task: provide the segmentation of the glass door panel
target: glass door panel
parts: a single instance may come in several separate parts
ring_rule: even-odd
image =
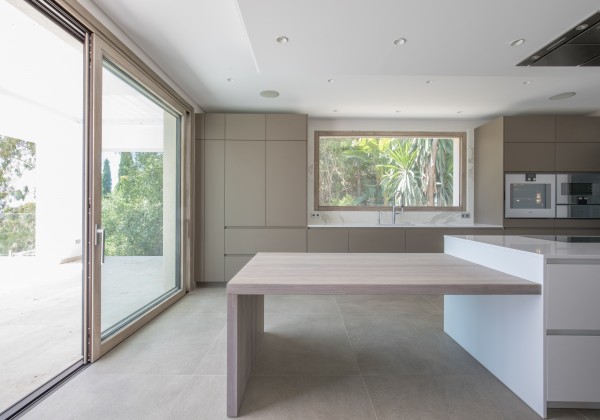
[[[83,320],[84,261],[85,255],[83,231],[84,205],[84,59],[84,41],[71,35],[26,3],[0,0],[0,95],[0,412],[7,416],[26,404],[27,396],[71,368],[83,364],[84,335]]]
[[[109,57],[102,60],[101,77],[102,81],[101,192],[101,224],[97,231],[97,241],[103,249],[103,261],[100,265],[100,339],[105,340],[122,330],[171,296],[181,291],[179,267],[179,149],[182,117],[150,91],[130,76]]]

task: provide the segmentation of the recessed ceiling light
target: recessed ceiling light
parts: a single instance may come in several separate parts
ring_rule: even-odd
[[[333,109],[333,112],[336,113],[339,111],[337,109]]]
[[[521,84],[525,85],[529,85],[532,84],[532,81],[525,81]]]
[[[400,113],[401,111],[400,110],[396,110],[395,113]]]
[[[394,45],[403,45],[408,41],[404,38],[398,38],[393,41]]]
[[[336,81],[333,79],[328,79],[327,81],[328,83],[332,83]]]
[[[230,82],[234,81],[234,79],[232,78],[228,78],[227,81]]]
[[[590,26],[586,23],[582,24],[581,24],[574,28],[576,29],[574,30],[581,31],[588,28]]]
[[[522,45],[525,41],[525,39],[517,39],[515,40],[514,40],[509,44],[514,47]]]
[[[564,93],[558,94],[550,97],[549,99],[552,100],[561,100],[565,99],[570,98],[576,95],[576,93],[574,92],[566,92]]]
[[[267,98],[275,98],[279,96],[280,95],[279,92],[278,92],[274,90],[265,90],[260,92],[260,96]]]
[[[285,44],[289,42],[289,38],[287,36],[283,36],[283,35],[276,38],[276,42],[277,42],[281,44]]]
[[[464,111],[461,110],[457,111],[457,114],[462,114],[463,112]]]
[[[434,82],[434,80],[428,80],[424,83],[429,84],[435,83]]]

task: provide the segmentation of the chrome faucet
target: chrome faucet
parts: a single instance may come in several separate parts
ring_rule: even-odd
[[[400,191],[396,191],[394,198],[392,209],[392,224],[396,224],[396,215],[399,214],[403,214],[404,212],[404,194]],[[400,193],[400,200],[401,198],[400,207],[400,211],[398,214],[397,209],[397,204],[396,206],[398,196]]]

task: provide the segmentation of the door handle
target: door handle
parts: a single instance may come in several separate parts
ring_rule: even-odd
[[[95,227],[95,238],[94,245],[97,246],[101,243],[101,263],[104,264],[105,260],[105,231],[101,226],[100,224],[96,224]]]

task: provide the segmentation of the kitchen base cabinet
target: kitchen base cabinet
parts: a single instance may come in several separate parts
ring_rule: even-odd
[[[414,229],[406,229],[406,252],[415,253],[444,253],[444,235],[462,235],[463,231],[462,228],[418,228]]]
[[[308,252],[329,253],[347,253],[349,248],[349,234],[348,229],[318,228],[309,228],[307,234],[307,242]]]
[[[253,255],[225,255],[225,281],[228,282],[234,276],[252,259]]]
[[[597,302],[600,295],[600,266],[595,264],[547,264],[547,326],[547,330],[596,331],[600,334],[600,307]],[[600,351],[597,361],[600,365]]]
[[[349,252],[366,253],[401,253],[405,251],[405,241],[406,229],[391,227],[389,228],[358,228],[349,230]]]
[[[252,255],[259,252],[306,252],[306,228],[300,228],[296,229],[290,228],[264,228],[260,229],[246,228],[227,228],[225,231],[225,254],[229,255],[233,254],[238,255]]]
[[[548,402],[562,403],[576,402],[580,403],[600,401],[600,336],[547,336],[548,383],[547,396]]]

